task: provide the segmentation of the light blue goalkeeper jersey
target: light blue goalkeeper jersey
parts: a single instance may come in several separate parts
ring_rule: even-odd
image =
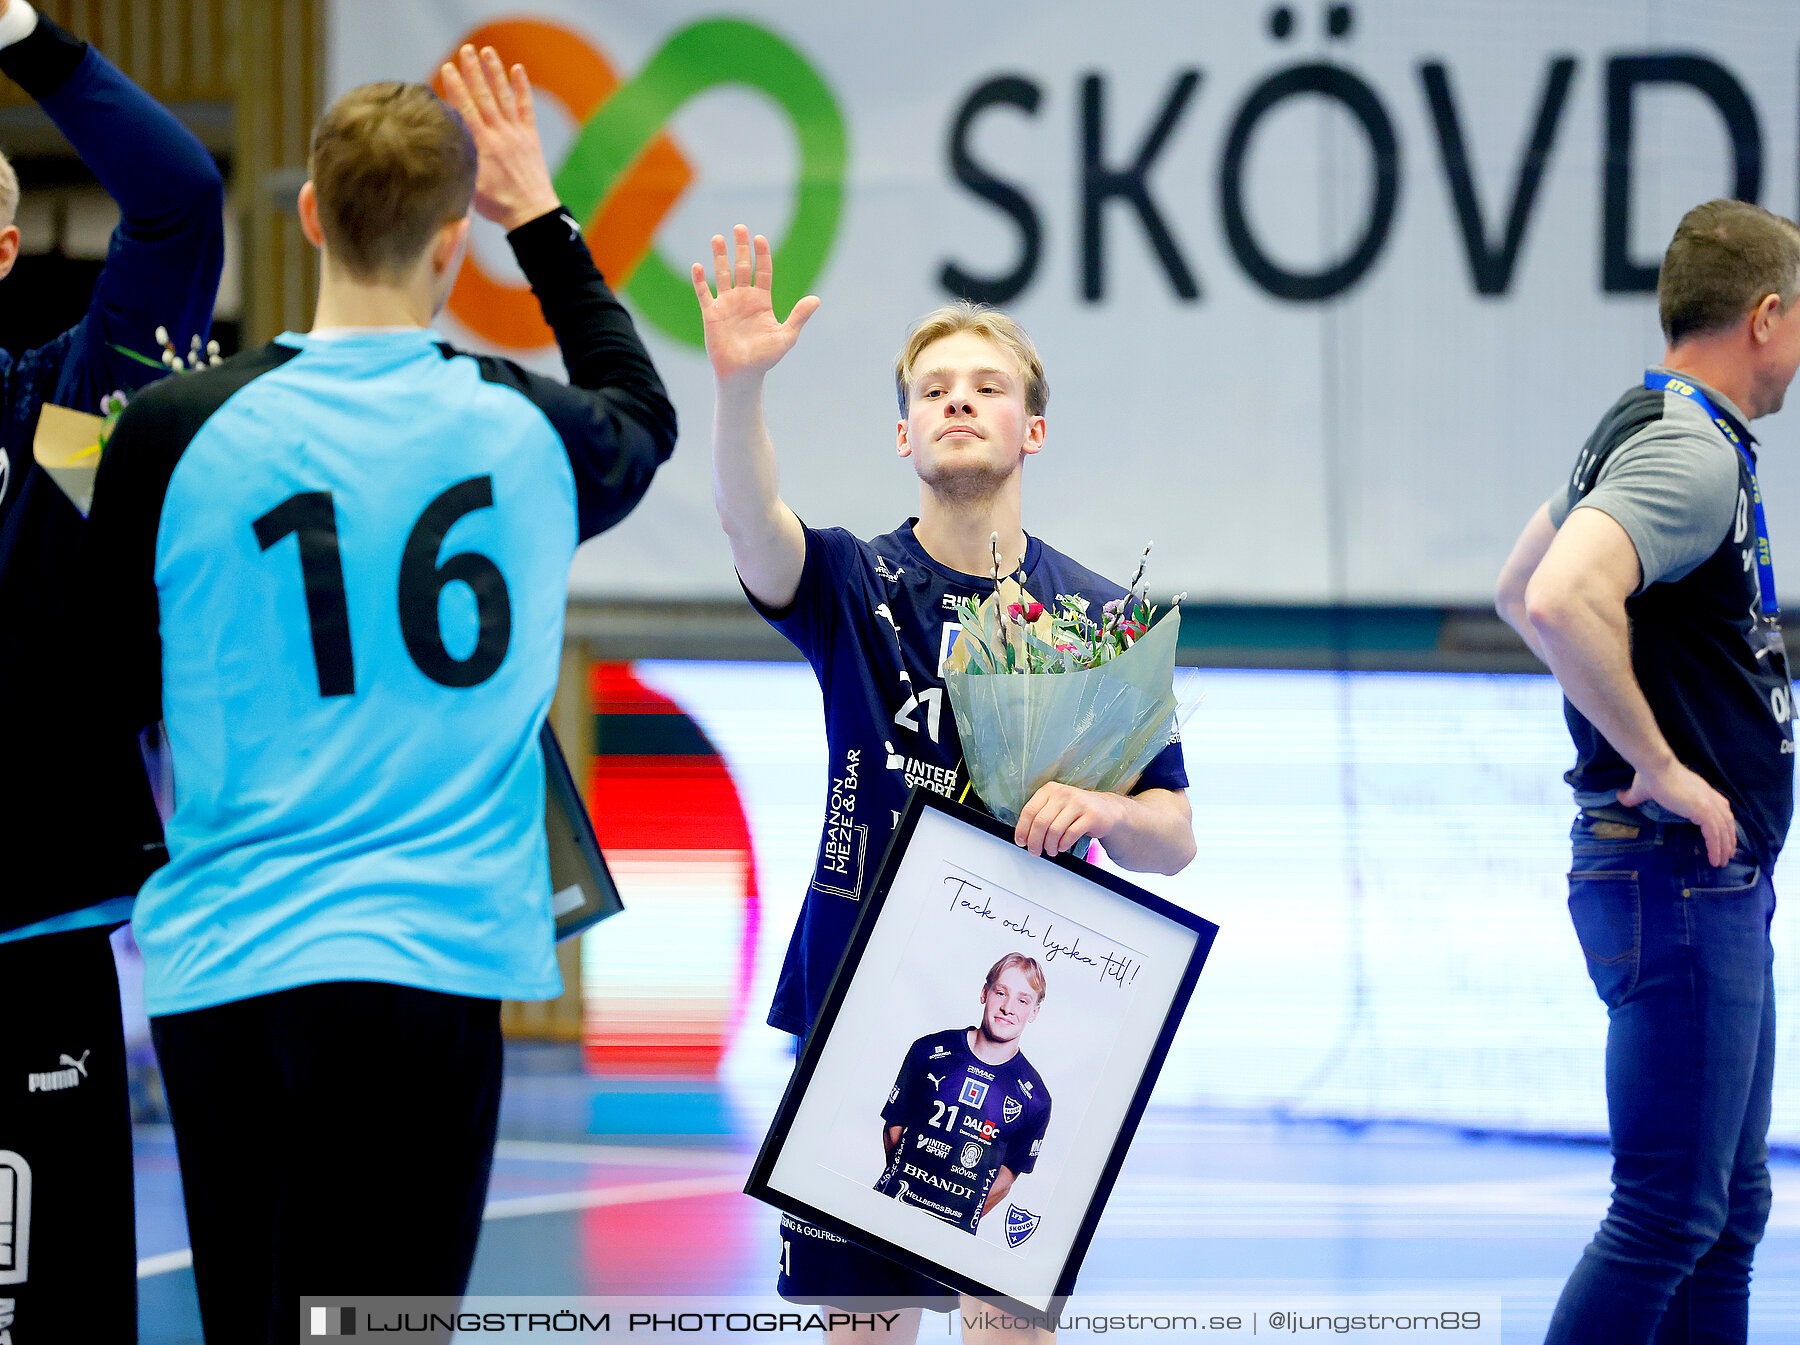
[[[174,766],[176,808],[167,826],[169,861],[142,888],[134,917],[151,1014],[177,1013],[320,981],[372,980],[476,997],[539,999],[559,994],[543,823],[545,785],[537,740],[559,673],[567,572],[577,541],[624,515],[673,443],[673,415],[621,309],[611,304],[558,325],[572,373],[603,384],[585,389],[534,377],[505,362],[456,353],[426,329],[284,337],[215,371],[170,380],[130,406],[108,451],[92,514],[97,559],[124,582],[119,619],[158,655],[155,676]],[[613,360],[586,360],[570,341],[618,341]],[[532,278],[544,294],[554,248]]]

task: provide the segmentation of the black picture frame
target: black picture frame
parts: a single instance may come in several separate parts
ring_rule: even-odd
[[[865,898],[817,1021],[801,1047],[796,1066],[745,1186],[746,1194],[923,1273],[949,1287],[1008,1310],[1029,1315],[1056,1315],[1069,1294],[1218,930],[1217,925],[1093,865],[1067,856],[1033,858],[1013,845],[1013,829],[989,816],[915,787],[892,835],[875,883]],[[865,973],[865,957],[889,907],[897,879],[906,871],[920,823],[928,815],[940,815],[960,827],[1006,842],[1024,863],[1040,867],[1036,879],[1054,884],[1072,880],[1093,886],[1192,937],[1191,945],[1161,1008],[1161,1019],[1139,1069],[1117,1132],[1112,1137],[1048,1296],[1019,1297],[899,1240],[875,1232],[791,1188],[804,1183],[781,1177],[786,1148],[805,1110],[834,1034],[858,1028],[843,1021],[845,1003],[861,974],[881,975],[880,968]],[[832,1106],[827,1079],[820,1107]]]
[[[550,859],[552,909],[555,921],[555,937],[558,942],[579,934],[625,907],[601,852],[593,825],[553,730],[546,721],[538,738],[545,768],[545,827]]]

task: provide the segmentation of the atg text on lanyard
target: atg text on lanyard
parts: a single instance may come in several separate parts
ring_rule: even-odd
[[[1773,620],[1779,616],[1770,543],[1763,500],[1757,480],[1755,459],[1732,424],[1715,407],[1700,387],[1675,375],[1652,370],[1645,373],[1644,384],[1647,389],[1674,392],[1695,402],[1710,418],[1742,456],[1749,471],[1757,542],[1756,549],[1762,615]]]

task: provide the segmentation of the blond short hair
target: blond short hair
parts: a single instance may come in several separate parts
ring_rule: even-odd
[[[4,154],[0,152],[0,229],[15,223],[20,196],[20,190],[16,174],[9,160]]]
[[[1035,991],[1040,1004],[1045,997],[1047,985],[1041,966],[1037,960],[1019,952],[1012,952],[999,959],[989,970],[983,988],[984,997],[993,987],[1004,972],[1009,969],[1018,969]]]
[[[478,161],[476,147],[460,115],[425,84],[382,82],[360,86],[339,97],[314,126],[308,169],[318,201],[320,224],[333,260],[361,280],[391,279],[411,268],[439,228],[466,215],[472,201]]]
[[[927,313],[913,327],[895,365],[895,380],[900,413],[904,418],[908,411],[910,386],[920,354],[934,342],[966,331],[985,338],[1015,355],[1024,381],[1024,399],[1028,415],[1044,416],[1048,397],[1048,385],[1040,356],[1030,337],[1016,320],[996,309],[966,300],[960,300]]]

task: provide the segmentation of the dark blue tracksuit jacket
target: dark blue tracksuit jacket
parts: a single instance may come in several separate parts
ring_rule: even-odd
[[[111,390],[131,391],[160,373],[125,352],[156,359],[155,328],[163,325],[184,352],[192,335],[207,336],[223,258],[221,177],[203,145],[102,55],[40,15],[35,32],[0,52],[0,70],[32,94],[120,207],[122,216],[86,314],[72,329],[16,358],[0,350],[0,933],[129,893],[162,858],[160,830],[134,740],[90,726],[90,707],[71,694],[80,617],[68,601],[83,523],[81,517],[34,459],[31,444],[45,402],[93,413]]]

